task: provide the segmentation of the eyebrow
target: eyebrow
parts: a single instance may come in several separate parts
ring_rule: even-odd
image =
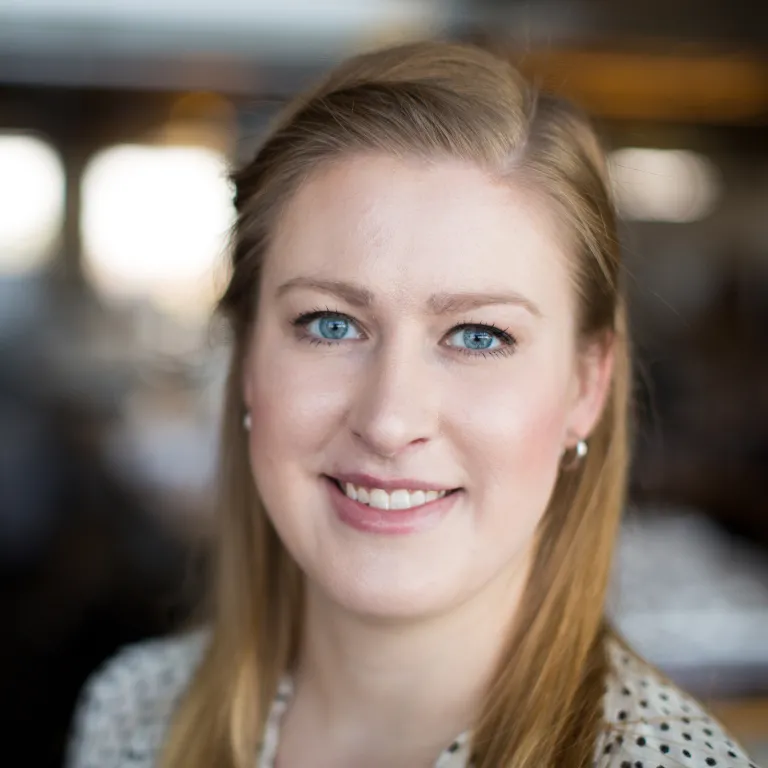
[[[295,277],[280,285],[277,290],[277,296],[280,297],[291,290],[299,288],[313,289],[341,297],[351,305],[359,307],[366,307],[372,305],[375,297],[371,291],[347,282],[305,277]]]
[[[442,293],[431,295],[427,302],[431,313],[437,315],[466,312],[488,305],[510,305],[522,307],[535,317],[542,317],[540,309],[530,300],[516,292],[468,292],[464,293]],[[291,290],[299,288],[312,289],[338,296],[355,307],[370,307],[374,302],[374,294],[365,288],[343,281],[303,277],[295,277],[278,286],[277,292],[278,298]]]
[[[488,305],[507,305],[520,306],[536,317],[541,317],[542,313],[534,303],[520,294],[514,292],[492,293],[481,293],[472,292],[468,293],[442,293],[431,296],[428,302],[432,313],[438,315],[466,312]]]

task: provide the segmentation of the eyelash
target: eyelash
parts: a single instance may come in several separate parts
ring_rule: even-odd
[[[450,336],[468,328],[479,329],[489,333],[504,345],[492,350],[477,350],[473,351],[463,347],[449,347],[471,358],[484,357],[504,357],[515,352],[517,345],[517,341],[507,330],[492,324],[467,322],[452,327],[446,336]],[[325,307],[316,309],[298,316],[291,321],[291,325],[299,331],[299,339],[317,346],[334,346],[344,340],[337,341],[319,338],[306,333],[306,327],[315,320],[327,317],[342,317],[357,326],[356,320],[345,313]]]

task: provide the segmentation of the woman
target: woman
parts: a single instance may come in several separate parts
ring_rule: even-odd
[[[354,58],[286,110],[251,164],[236,177],[238,222],[230,283],[220,306],[234,333],[223,437],[218,588],[210,630],[125,651],[91,682],[78,718],[71,766],[350,768],[406,767],[747,766],[752,764],[698,706],[624,648],[604,620],[604,596],[623,496],[627,455],[628,348],[613,211],[597,141],[584,119],[557,99],[534,94],[507,63],[472,47],[425,42]]]

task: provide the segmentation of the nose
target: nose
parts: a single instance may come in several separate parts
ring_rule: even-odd
[[[413,446],[427,442],[434,438],[438,425],[438,400],[435,382],[436,372],[432,369],[418,345],[401,341],[388,345],[382,344],[372,351],[356,392],[356,396],[349,412],[349,425],[356,440],[370,452],[381,458],[394,458]]]

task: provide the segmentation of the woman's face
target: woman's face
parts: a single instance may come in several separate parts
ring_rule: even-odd
[[[609,354],[575,355],[575,297],[563,238],[544,203],[522,188],[498,183],[473,166],[453,161],[422,162],[369,154],[341,160],[311,177],[287,206],[264,264],[257,315],[245,366],[244,397],[252,417],[251,464],[257,487],[282,541],[317,589],[348,610],[375,616],[406,617],[444,612],[494,584],[512,582],[522,571],[557,477],[562,451],[589,433],[599,415],[610,375]]]

